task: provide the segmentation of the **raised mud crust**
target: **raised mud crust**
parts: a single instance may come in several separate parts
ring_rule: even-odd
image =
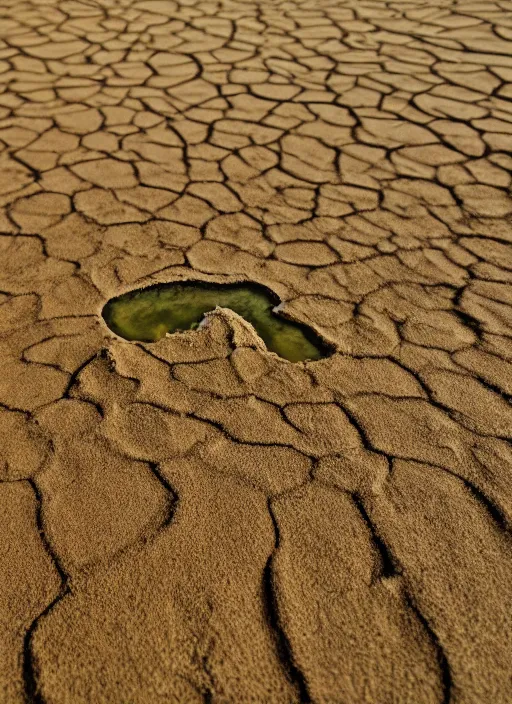
[[[230,0],[3,0],[0,48],[0,701],[13,704],[314,702],[320,704],[508,704],[512,699],[512,566],[510,532],[512,516],[512,295],[512,5],[510,1]],[[309,327],[336,350],[329,358],[293,365],[267,352],[250,326],[227,310],[214,311],[197,331],[168,336],[156,343],[128,342],[113,336],[100,315],[105,302],[134,289],[188,279],[211,283],[252,282],[276,292],[284,315]]]

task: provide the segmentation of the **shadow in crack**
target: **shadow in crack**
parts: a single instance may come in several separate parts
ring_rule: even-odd
[[[291,320],[277,309],[280,301],[276,294],[263,286],[251,283],[220,284],[197,281],[185,281],[156,285],[132,291],[109,300],[102,310],[103,318],[112,331],[124,339],[148,342],[155,342],[168,334],[197,328],[207,312],[214,310],[217,306],[230,309],[242,317],[253,326],[269,350],[292,362],[317,360],[333,353],[334,349],[311,328]]]

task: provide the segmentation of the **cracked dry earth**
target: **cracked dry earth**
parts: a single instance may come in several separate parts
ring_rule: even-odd
[[[0,53],[0,366],[0,701],[5,704],[224,702],[413,703],[498,704],[512,702],[512,457],[511,453],[512,337],[512,1],[383,0],[2,0]],[[293,364],[267,352],[252,328],[232,312],[218,308],[197,331],[168,336],[157,343],[129,343],[110,333],[100,314],[109,298],[145,285],[184,279],[258,282],[277,292],[288,315],[314,328],[337,352],[324,360]]]

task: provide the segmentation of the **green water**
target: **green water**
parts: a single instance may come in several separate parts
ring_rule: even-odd
[[[206,314],[217,306],[230,309],[252,324],[269,350],[292,362],[317,360],[330,354],[330,350],[325,343],[310,327],[288,320],[272,310],[279,302],[278,298],[262,286],[251,284],[207,284],[200,282],[182,282],[178,283],[161,284],[131,292],[112,299],[104,306],[102,314],[107,324],[112,331],[125,339],[152,342],[159,340],[168,333],[195,329]]]

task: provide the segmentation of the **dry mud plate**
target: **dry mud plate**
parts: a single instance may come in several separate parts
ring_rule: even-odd
[[[487,0],[2,0],[0,39],[0,704],[290,703],[345,704],[509,704],[512,700],[512,408],[512,2]],[[110,328],[102,314],[106,306],[171,286],[214,291],[260,291],[266,316],[314,346],[291,358],[258,328],[259,321],[231,299],[209,300],[182,324],[161,309],[147,308],[156,329],[148,336]]]

